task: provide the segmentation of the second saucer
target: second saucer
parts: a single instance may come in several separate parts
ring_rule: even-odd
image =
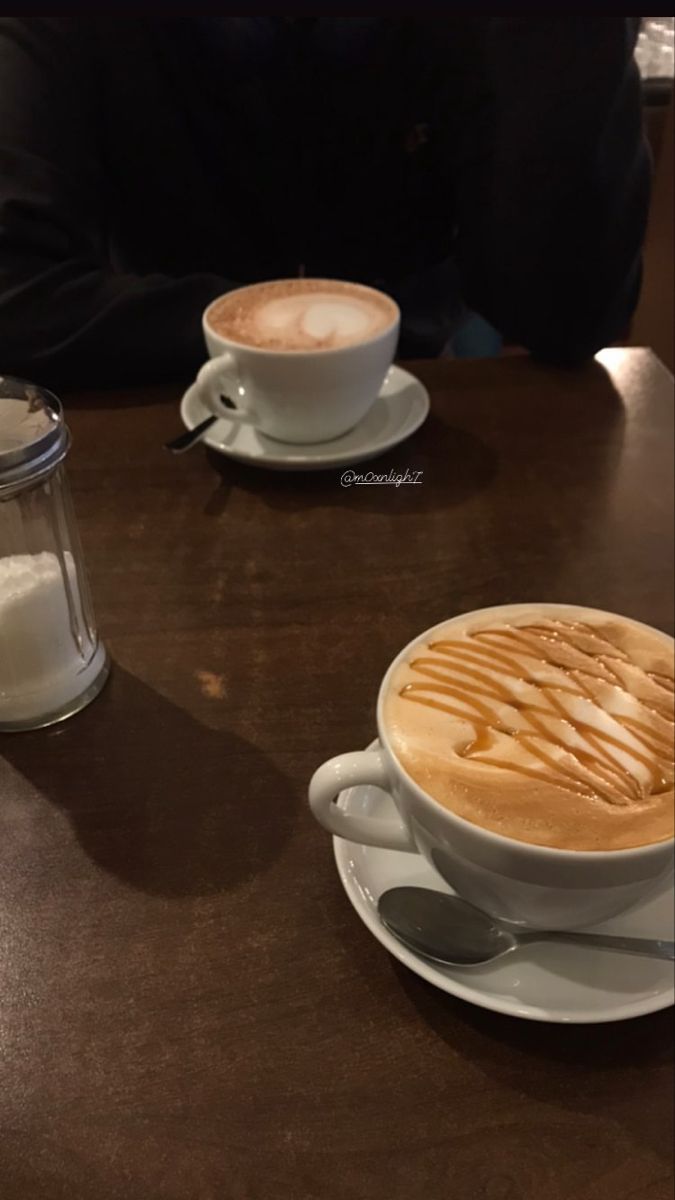
[[[274,440],[261,433],[253,426],[220,419],[209,429],[203,440],[204,444],[227,457],[257,466],[278,470],[319,470],[351,465],[376,457],[408,438],[422,425],[428,414],[430,405],[427,390],[413,375],[394,365],[389,371],[379,395],[369,412],[355,427],[342,436],[331,441],[301,445]],[[210,414],[196,386],[192,385],[184,395],[180,407],[181,416],[186,428],[191,429]]]

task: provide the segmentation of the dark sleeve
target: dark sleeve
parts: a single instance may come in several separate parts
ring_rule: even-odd
[[[201,311],[210,300],[231,285],[215,275],[197,274],[181,278],[116,273],[107,261],[104,220],[105,183],[99,155],[98,101],[86,23],[64,18],[0,19],[0,371],[27,376],[53,386],[116,384],[166,378],[192,370],[204,354],[200,325]]]
[[[650,188],[650,159],[643,134],[640,78],[632,56],[640,18],[490,18],[475,45],[478,83],[468,87],[468,116],[458,133],[459,152],[455,163],[458,221],[457,248],[464,298],[510,341],[526,346],[535,355],[552,362],[575,363],[623,334],[637,301]]]

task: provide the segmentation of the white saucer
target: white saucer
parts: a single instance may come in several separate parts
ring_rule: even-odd
[[[626,1019],[650,1013],[674,1004],[674,965],[665,961],[542,942],[531,945],[491,964],[470,968],[443,968],[413,954],[382,926],[377,913],[377,901],[382,892],[393,886],[412,885],[452,892],[421,856],[369,847],[334,838],[334,852],[340,878],[353,907],[373,935],[400,961],[418,975],[444,991],[483,1008],[532,1020],[563,1023],[599,1023]],[[598,926],[596,931],[673,940],[674,908],[672,878],[636,907]],[[391,803],[380,789],[369,785],[345,790],[337,800],[342,806],[361,815],[377,816]]]
[[[263,467],[284,470],[315,470],[346,466],[372,458],[395,446],[415,432],[425,420],[429,411],[429,396],[423,385],[410,373],[396,366],[391,366],[376,402],[363,419],[349,432],[331,441],[306,445],[284,443],[268,438],[252,426],[220,419],[208,431],[202,440],[205,445],[231,458]],[[181,419],[189,430],[210,415],[194,383],[184,395],[180,407]]]

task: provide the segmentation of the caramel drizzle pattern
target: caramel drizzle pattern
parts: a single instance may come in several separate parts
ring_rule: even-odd
[[[549,625],[479,630],[462,639],[446,639],[428,644],[429,653],[410,662],[411,669],[435,682],[410,682],[401,689],[401,697],[445,712],[474,726],[474,738],[458,755],[593,796],[611,804],[630,804],[668,789],[672,775],[672,739],[633,716],[608,714],[627,734],[625,741],[569,712],[564,703],[565,695],[597,705],[590,679],[627,690],[615,663],[624,663],[638,670],[627,655],[583,623],[553,622]],[[637,703],[672,727],[673,679],[669,676],[641,671],[657,698]],[[482,755],[493,747],[496,733],[506,734],[521,743],[541,766],[529,766]],[[535,678],[522,660],[529,658],[554,668],[561,679],[545,684]],[[582,743],[574,746],[552,735],[545,719],[563,719]],[[584,656],[584,667],[567,668],[555,661],[555,648],[570,650]],[[516,709],[527,727],[515,730],[501,718],[493,702]],[[642,765],[648,773],[648,788],[617,758],[616,751]],[[513,684],[529,684],[537,689],[537,700],[519,698]],[[556,760],[552,751],[562,745],[566,752],[565,763]],[[586,647],[590,638],[603,646],[594,652]]]

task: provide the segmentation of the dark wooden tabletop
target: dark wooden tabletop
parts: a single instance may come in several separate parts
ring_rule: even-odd
[[[422,430],[377,466],[423,470],[423,487],[341,487],[340,474],[282,475],[224,462],[200,448],[177,460],[161,448],[178,430],[178,389],[72,397],[66,408],[74,436],[70,470],[101,630],[115,659],[112,680],[92,707],[58,728],[0,738],[0,1200],[484,1200],[672,1200],[672,1016],[668,1011],[618,1025],[566,1027],[533,1024],[479,1010],[436,991],[395,963],[357,920],[336,877],[330,841],[306,811],[306,781],[323,758],[372,739],[377,684],[390,659],[416,632],[462,610],[521,599],[567,601],[616,610],[672,631],[672,380],[648,350],[612,350],[582,372],[560,373],[517,359],[413,365],[432,393],[432,414]]]

